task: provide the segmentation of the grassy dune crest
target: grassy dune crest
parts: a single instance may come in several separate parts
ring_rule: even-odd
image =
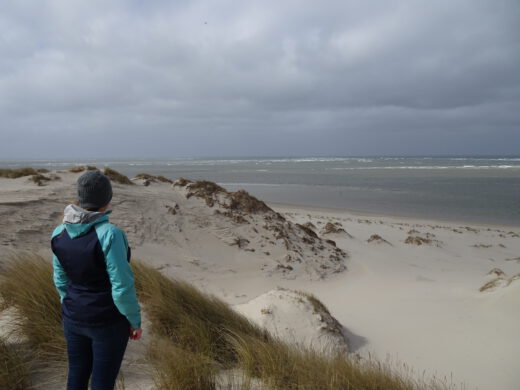
[[[46,169],[36,169],[29,167],[24,167],[26,168],[10,169],[0,169],[0,177],[7,178],[15,179],[16,178],[27,176],[37,175],[41,173],[45,173],[50,172]]]
[[[132,262],[139,299],[152,326],[144,331],[152,335],[146,355],[154,370],[154,381],[158,390],[215,390],[219,389],[314,390],[442,390],[456,387],[436,381],[417,380],[403,372],[398,372],[387,365],[372,361],[355,361],[340,355],[324,355],[310,349],[288,345],[268,334],[231,309],[225,302],[201,292],[186,282],[169,279],[156,270],[139,262]],[[18,314],[11,320],[15,333],[26,340],[33,360],[25,365],[0,343],[0,357],[9,363],[4,367],[0,367],[0,386],[4,383],[17,384],[18,387],[0,387],[15,390],[31,389],[25,372],[45,363],[66,362],[65,347],[61,325],[59,298],[52,282],[52,268],[49,260],[30,253],[21,253],[0,263],[0,297],[4,308],[11,307]]]

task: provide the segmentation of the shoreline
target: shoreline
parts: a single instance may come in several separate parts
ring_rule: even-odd
[[[518,225],[503,223],[480,221],[476,221],[457,219],[448,219],[428,217],[427,216],[384,213],[385,212],[359,210],[328,206],[320,206],[305,204],[278,202],[270,202],[266,201],[265,203],[270,207],[274,209],[281,208],[296,210],[316,212],[339,213],[358,218],[362,217],[379,218],[390,218],[400,220],[413,221],[419,223],[431,222],[448,224],[453,225],[470,225],[477,226],[481,228],[503,228],[520,229],[520,222]]]

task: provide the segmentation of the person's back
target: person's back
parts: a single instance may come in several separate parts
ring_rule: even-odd
[[[119,370],[129,337],[139,339],[141,335],[140,310],[136,297],[132,270],[129,265],[130,251],[125,234],[117,227],[109,223],[107,208],[112,196],[111,186],[108,178],[98,171],[90,171],[78,178],[78,196],[80,206],[70,205],[65,208],[63,223],[54,230],[51,241],[53,253],[54,279],[62,304],[63,325],[68,347],[69,369],[67,389],[87,389],[89,379],[92,375],[92,389],[112,389]]]

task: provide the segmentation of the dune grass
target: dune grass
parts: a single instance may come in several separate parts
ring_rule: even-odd
[[[146,173],[140,173],[135,176],[135,179],[140,179],[153,182],[158,181],[160,182],[172,184],[173,182],[174,181],[162,175],[153,175]]]
[[[144,312],[152,325],[144,331],[151,335],[147,357],[153,368],[157,390],[244,390],[248,389],[287,390],[446,390],[454,387],[437,380],[417,380],[405,370],[396,370],[389,365],[369,360],[354,360],[341,355],[325,355],[311,349],[289,345],[273,337],[234,311],[223,301],[203,293],[186,282],[169,279],[158,271],[139,262],[132,262],[138,295]],[[52,282],[52,268],[49,260],[37,255],[25,252],[0,263],[0,296],[4,307],[14,307],[18,313],[12,322],[17,334],[25,338],[34,361],[47,364],[62,363],[64,373],[66,356],[61,321],[59,298]],[[0,357],[9,356],[9,369],[3,370],[0,366],[0,382],[21,383],[12,390],[30,389],[25,382],[27,369],[0,344]],[[232,381],[226,373],[234,372]]]
[[[325,390],[337,390],[341,389],[362,390],[443,390],[450,389],[450,385],[437,379],[415,379],[413,373],[406,365],[397,366],[389,363],[382,363],[376,360],[347,358],[340,354],[323,354],[309,347],[289,345],[281,341],[265,342],[247,337],[234,337],[235,348],[238,352],[241,367],[248,377],[260,378],[264,384],[266,389],[273,390],[304,390],[308,389]]]
[[[450,388],[439,380],[417,380],[403,368],[399,370],[389,364],[385,364],[372,360],[354,360],[341,355],[325,355],[312,349],[289,345],[273,337],[249,322],[246,318],[232,310],[225,302],[202,293],[188,283],[169,279],[156,270],[141,263],[135,263],[134,268],[137,289],[145,311],[152,324],[151,332],[155,337],[155,345],[150,348],[152,360],[157,370],[158,389],[181,389],[198,390],[224,388],[219,373],[231,368],[241,369],[240,384],[233,389],[246,389],[253,379],[261,380],[263,390],[337,390],[341,389],[386,390],[442,390]],[[314,297],[317,308],[328,309]]]
[[[24,361],[20,357],[18,352],[8,345],[4,340],[0,339],[0,389],[5,390],[22,390],[27,389],[30,385],[29,375]]]
[[[107,167],[103,170],[103,174],[107,176],[111,181],[121,184],[130,185],[134,184],[128,177],[113,169]]]
[[[221,300],[203,293],[188,283],[167,278],[157,270],[136,261],[133,266],[138,294],[152,327],[151,332],[159,337],[170,339],[176,345],[188,351],[205,355],[223,365],[234,365],[237,361],[237,354],[227,335],[233,333],[246,335],[263,340],[269,340],[267,332],[261,329],[233,310],[226,303]]]
[[[3,305],[15,308],[14,324],[20,337],[26,338],[33,352],[45,359],[65,361],[65,345],[61,323],[61,309],[59,296],[52,282],[53,272],[50,262],[35,254],[25,252],[17,256],[14,256],[3,261],[3,268],[0,273],[0,297],[3,301]]]
[[[75,173],[82,172],[88,170],[97,170],[98,168],[94,166],[84,165],[86,166],[79,166],[73,167],[69,169],[70,172]]]
[[[169,338],[156,336],[152,342],[149,349],[149,357],[154,367],[154,379],[157,389],[162,390],[213,390],[217,388],[217,377],[220,370],[219,364],[203,353],[193,352],[179,347]]]
[[[29,167],[24,167],[26,168],[10,169],[0,169],[0,177],[7,178],[11,178],[13,179],[21,177],[28,176],[37,175],[41,173],[45,173],[50,172],[46,169],[36,169]]]

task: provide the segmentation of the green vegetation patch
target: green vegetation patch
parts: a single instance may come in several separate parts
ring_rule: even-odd
[[[50,172],[46,169],[36,169],[29,167],[24,167],[26,168],[10,169],[0,169],[0,177],[13,179],[26,176],[37,175],[41,173],[45,173]]]

